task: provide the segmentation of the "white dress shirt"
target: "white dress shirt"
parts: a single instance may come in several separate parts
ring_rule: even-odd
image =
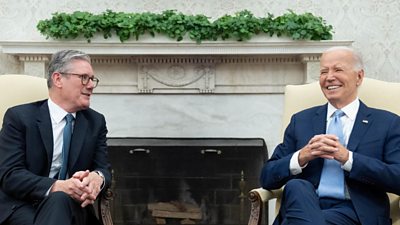
[[[52,125],[53,137],[53,154],[50,172],[49,177],[54,178],[54,177],[59,171],[61,167],[62,163],[62,157],[63,135],[63,130],[65,126],[66,122],[64,118],[69,113],[56,104],[49,98],[48,100],[48,104],[51,121]],[[76,117],[76,113],[71,113],[74,117],[75,118]],[[73,124],[74,126],[74,120],[73,122],[72,126]]]

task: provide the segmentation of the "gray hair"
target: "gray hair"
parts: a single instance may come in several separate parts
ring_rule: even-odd
[[[360,53],[354,50],[353,48],[345,46],[334,46],[336,47],[332,47],[324,51],[323,53],[330,52],[338,50],[342,50],[351,52],[354,60],[354,70],[359,71],[364,69],[364,66],[362,58]]]
[[[83,52],[75,50],[62,50],[53,54],[51,59],[49,63],[48,69],[47,84],[48,88],[51,88],[52,84],[52,74],[55,72],[66,72],[69,68],[71,62],[75,60],[83,60],[89,62],[87,63],[91,63],[91,61],[90,56]]]

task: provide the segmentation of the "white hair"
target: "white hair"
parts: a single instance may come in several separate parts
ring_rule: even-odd
[[[351,52],[354,60],[354,69],[358,71],[364,69],[364,67],[362,59],[361,54],[353,49],[353,48],[345,46],[334,46],[329,48],[322,53],[325,53],[339,50],[343,50],[346,51]]]

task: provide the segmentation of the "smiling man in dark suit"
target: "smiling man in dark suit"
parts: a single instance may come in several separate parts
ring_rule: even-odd
[[[285,133],[283,143],[277,146],[273,154],[263,168],[261,178],[262,186],[267,189],[277,189],[285,185],[280,211],[273,224],[320,225],[328,224],[345,225],[375,225],[379,224],[387,225],[391,224],[388,198],[386,192],[400,194],[400,141],[400,117],[387,111],[371,108],[365,105],[357,96],[358,87],[362,84],[364,73],[361,57],[352,49],[347,47],[333,47],[323,53],[320,62],[320,74],[319,81],[321,89],[327,100],[327,104],[307,109],[293,115]]]
[[[8,109],[4,117],[3,126],[0,133],[0,224],[14,225],[43,224],[100,224],[95,217],[92,205],[102,189],[109,186],[111,178],[110,169],[107,153],[106,137],[107,131],[105,119],[103,115],[89,108],[91,95],[99,80],[94,75],[89,56],[83,52],[72,50],[64,50],[54,54],[49,64],[48,77],[49,99],[17,106]]]

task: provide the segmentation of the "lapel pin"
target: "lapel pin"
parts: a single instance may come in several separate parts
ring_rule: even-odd
[[[368,124],[368,120],[362,120],[362,123]]]

